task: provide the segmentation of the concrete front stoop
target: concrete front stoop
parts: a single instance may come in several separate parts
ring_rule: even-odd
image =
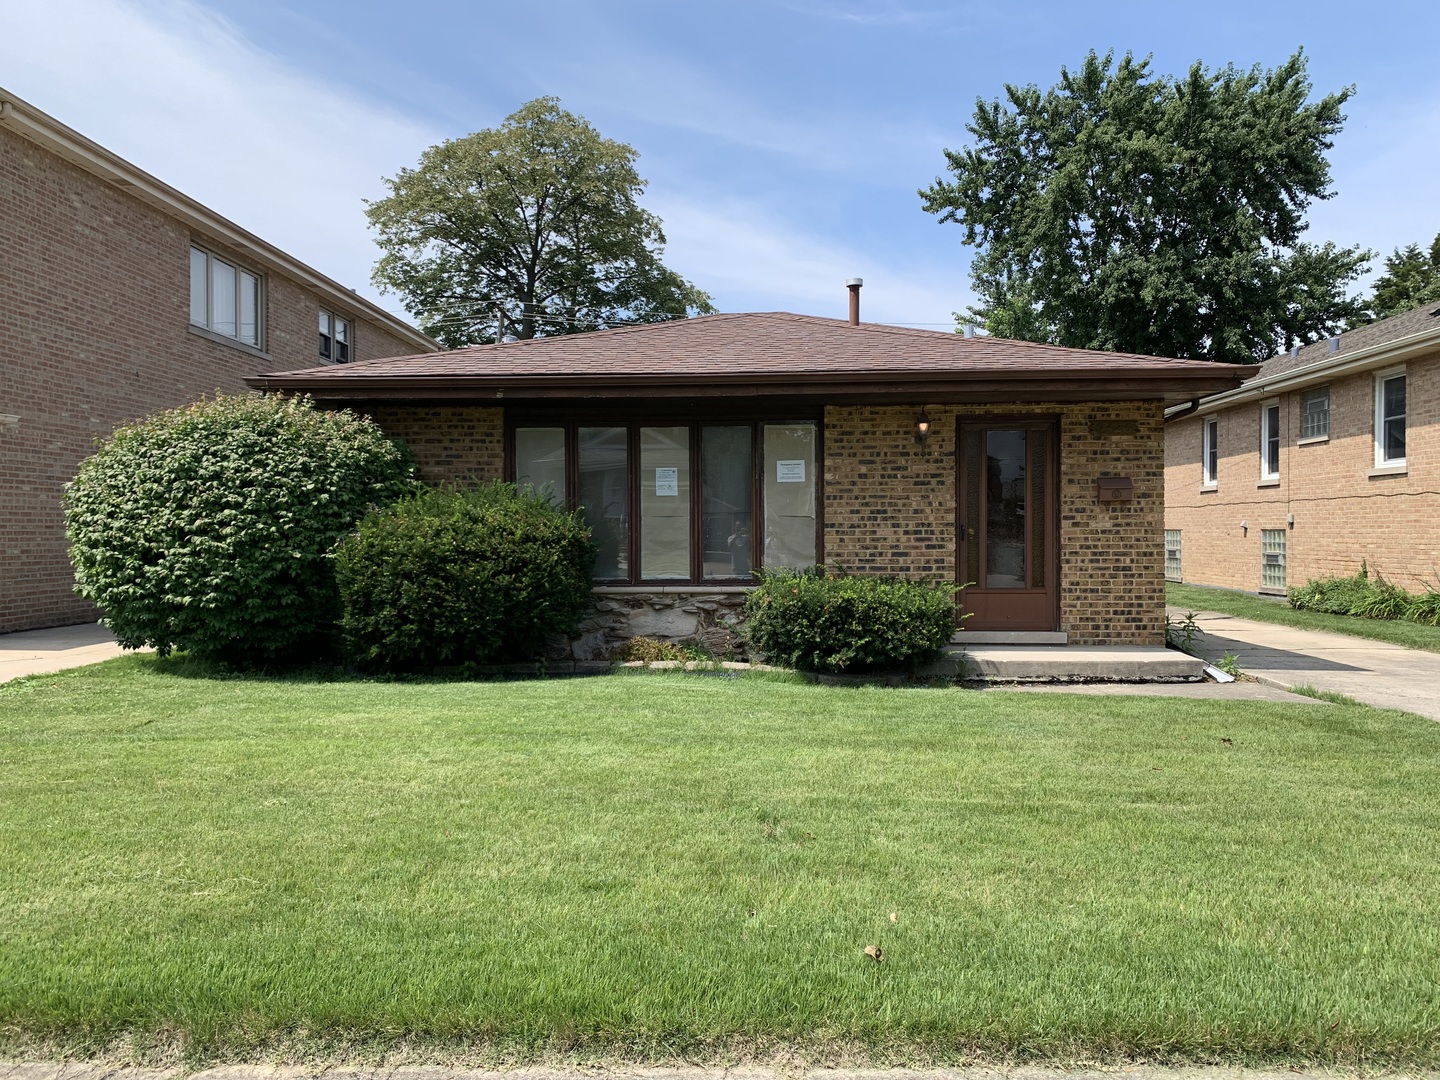
[[[1172,649],[1161,647],[1086,647],[1065,645],[977,644],[949,647],[939,661],[919,674],[935,677],[950,677],[978,683],[1199,682],[1205,681],[1204,661]]]

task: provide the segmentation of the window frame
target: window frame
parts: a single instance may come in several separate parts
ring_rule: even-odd
[[[1407,467],[1407,456],[1402,454],[1398,459],[1385,457],[1385,422],[1390,418],[1385,412],[1384,391],[1387,383],[1397,378],[1406,380],[1406,409],[1398,415],[1403,431],[1408,432],[1407,418],[1409,401],[1406,369],[1403,365],[1376,372],[1374,379],[1374,400],[1373,419],[1374,465],[1376,469],[1401,470]]]
[[[1259,442],[1260,460],[1260,482],[1279,482],[1281,473],[1280,466],[1282,446],[1283,411],[1280,398],[1273,398],[1260,401],[1260,438]],[[1274,447],[1274,457],[1273,470],[1270,457],[1272,442]]]
[[[705,578],[703,540],[704,504],[703,427],[746,426],[751,427],[751,566],[756,569],[764,567],[764,433],[766,426],[791,424],[815,427],[813,483],[815,503],[815,564],[824,562],[824,422],[819,412],[803,408],[734,412],[723,408],[705,412],[629,410],[619,414],[515,410],[506,408],[503,475],[508,483],[516,483],[516,429],[538,427],[563,428],[565,432],[565,509],[572,511],[579,506],[579,427],[623,427],[627,433],[627,549],[629,576],[625,578],[593,578],[594,587],[704,590],[710,588],[756,585],[754,575]],[[641,542],[640,499],[640,428],[686,426],[688,430],[690,483],[689,578],[645,578],[640,576]]]
[[[1218,445],[1218,428],[1219,414],[1212,414],[1201,418],[1202,444],[1201,460],[1202,470],[1202,480],[1201,487],[1203,491],[1218,489],[1218,466],[1219,462]],[[1212,455],[1214,459],[1213,466],[1211,461]]]
[[[193,275],[190,279],[190,311],[187,316],[189,327],[227,343],[258,352],[265,352],[268,327],[266,315],[267,280],[264,274],[218,252],[206,245],[192,239],[189,243],[190,252],[187,257],[187,268],[193,272],[193,256],[197,252],[205,257],[205,323],[196,323],[193,318],[195,303]],[[234,271],[235,285],[234,302],[236,333],[230,334],[215,328],[215,304],[214,265],[218,262]],[[248,341],[241,334],[243,303],[243,282],[246,275],[256,281],[255,342]]]
[[[1325,384],[1321,386],[1303,389],[1299,392],[1300,426],[1299,443],[1326,441],[1330,438],[1332,400],[1331,385]],[[1323,392],[1325,396],[1323,430],[1309,430],[1308,423],[1312,412],[1308,409],[1309,399]]]
[[[338,314],[333,308],[320,307],[317,315],[328,317],[330,321],[329,328],[329,339],[331,346],[331,354],[328,358],[322,350],[318,353],[321,363],[331,365],[353,363],[356,359],[355,341],[356,321],[352,316]],[[336,337],[335,328],[337,323],[345,324],[347,332],[346,345],[350,356],[344,360],[334,359]],[[317,317],[317,333],[319,319]]]

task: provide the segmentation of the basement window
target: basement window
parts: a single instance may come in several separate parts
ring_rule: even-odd
[[[1261,574],[1261,590],[1284,590],[1286,586],[1286,547],[1287,535],[1285,529],[1261,530],[1262,561]]]

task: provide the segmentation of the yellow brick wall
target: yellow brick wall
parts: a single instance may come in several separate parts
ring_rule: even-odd
[[[1160,404],[1151,402],[1125,402],[1093,405],[961,406],[929,409],[933,433],[923,449],[914,439],[916,407],[833,406],[825,414],[825,560],[853,573],[878,573],[946,580],[955,580],[957,475],[956,440],[958,418],[1003,414],[1058,416],[1060,423],[1060,625],[1076,644],[1163,645],[1164,612],[1162,547],[1164,436]],[[1130,476],[1136,489],[1134,501],[1126,504],[1099,505],[1096,480],[1102,476]],[[1121,421],[1134,425],[1133,435],[1092,427],[1094,421]]]
[[[1166,527],[1182,532],[1182,577],[1189,582],[1254,591],[1260,589],[1261,529],[1285,529],[1287,536],[1287,583],[1294,586],[1316,577],[1353,574],[1364,560],[1370,569],[1413,591],[1440,582],[1440,352],[1407,362],[1407,426],[1406,473],[1371,476],[1374,469],[1374,372],[1366,372],[1331,382],[1331,432],[1328,440],[1300,445],[1301,392],[1278,394],[1281,410],[1280,483],[1262,487],[1259,452],[1260,404],[1248,401],[1219,413],[1219,480],[1214,491],[1201,491],[1201,413],[1168,425],[1166,440]]]
[[[504,449],[503,408],[463,405],[443,405],[437,406],[380,404],[365,410],[387,434],[406,443],[414,453],[420,478],[431,485],[454,484],[470,486],[503,477]]]

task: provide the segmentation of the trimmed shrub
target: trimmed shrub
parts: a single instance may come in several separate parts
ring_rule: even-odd
[[[84,464],[65,492],[65,515],[79,594],[97,603],[118,641],[126,647],[152,646],[163,655],[177,648],[205,658],[246,665],[297,662],[332,652],[340,606],[330,558],[331,548],[373,504],[387,502],[414,489],[413,464],[406,448],[390,440],[369,420],[350,413],[317,410],[309,400],[252,394],[214,397],[122,427]]]
[[[597,552],[580,514],[563,512],[534,491],[496,482],[471,491],[429,491],[368,514],[335,551],[336,574],[345,607],[342,622],[348,653],[361,666],[395,672],[432,670],[436,667],[535,658],[552,635],[570,632],[593,610],[591,576]]]
[[[956,628],[955,585],[894,579],[827,574],[822,566],[810,572],[775,570],[760,572],[761,584],[747,599],[745,633],[755,647],[773,661],[805,671],[834,673],[913,668],[937,659]]]

